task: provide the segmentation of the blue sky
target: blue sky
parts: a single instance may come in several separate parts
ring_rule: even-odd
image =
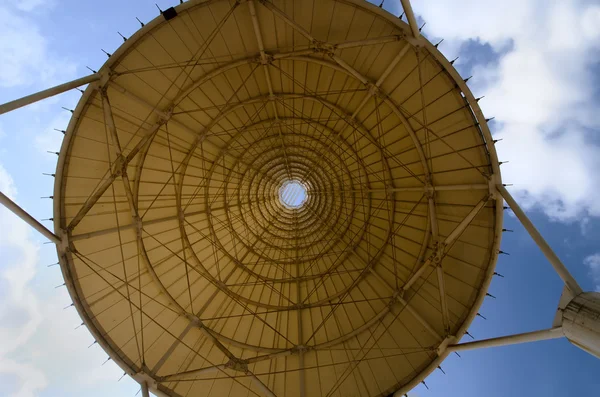
[[[469,82],[476,96],[486,95],[480,104],[487,117],[497,117],[492,125],[500,157],[505,182],[514,184],[511,190],[585,290],[600,289],[600,174],[599,118],[600,92],[600,5],[587,1],[508,0],[501,2],[469,0],[415,0],[412,4],[421,21],[428,22],[423,31],[431,40],[446,39],[440,48],[448,58],[460,57],[456,64],[463,77],[474,76]],[[46,266],[56,262],[55,248],[2,209],[0,218],[0,396],[134,396],[138,386],[126,377],[117,383],[122,373],[111,361],[102,366],[108,356],[94,342],[85,328],[73,329],[81,323],[64,288],[59,268]],[[100,48],[111,52],[123,42],[116,30],[128,36],[140,27],[135,17],[147,22],[158,14],[154,2],[138,0],[97,2],[66,0],[0,0],[0,103],[88,73],[87,66],[97,69],[106,59]],[[597,396],[600,389],[600,361],[561,340],[466,352],[459,358],[453,354],[442,366],[447,375],[437,371],[427,379],[428,391],[422,384],[413,392],[419,396]],[[480,312],[488,319],[477,318],[469,330],[477,339],[550,327],[562,287],[558,277],[509,210],[505,227],[515,232],[505,234],[501,248],[511,256],[501,256],[496,270],[506,278],[495,278],[489,290],[497,299],[486,299]],[[62,134],[52,129],[65,129],[71,114],[60,107],[74,108],[80,94],[76,90],[0,117],[0,188],[40,220],[52,217],[51,199],[39,199],[52,194],[53,178],[41,174],[54,172],[57,156],[45,151],[59,151]],[[386,0],[383,7],[398,15],[398,0]],[[157,3],[164,9],[178,2],[161,0]]]

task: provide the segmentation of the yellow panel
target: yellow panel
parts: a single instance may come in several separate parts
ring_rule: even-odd
[[[426,377],[445,356],[433,354],[444,338],[461,337],[477,311],[495,268],[503,204],[489,195],[489,179],[499,176],[495,152],[484,137],[485,123],[475,102],[467,102],[467,87],[446,59],[424,37],[413,38],[407,24],[377,7],[358,0],[233,1],[229,0],[189,1],[176,7],[177,17],[166,22],[162,15],[128,40],[99,71],[108,78],[88,88],[75,112],[62,149],[56,183],[59,225],[70,236],[70,250],[60,257],[66,267],[69,290],[81,305],[85,321],[111,357],[135,373],[143,372],[155,380],[150,388],[172,396],[244,395],[293,396],[386,396],[400,389],[406,391]],[[395,58],[404,47],[408,49],[402,59]]]

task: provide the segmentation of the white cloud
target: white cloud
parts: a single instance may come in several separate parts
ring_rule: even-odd
[[[28,0],[15,3],[8,3],[4,6],[0,4],[0,38],[0,54],[2,54],[2,62],[0,62],[0,87],[12,87],[37,83],[41,85],[47,85],[54,84],[75,73],[75,65],[66,59],[53,55],[49,48],[49,43],[46,35],[41,32],[31,14],[25,11],[32,11],[40,5],[50,5],[44,0]]]
[[[600,215],[600,202],[594,202],[599,193],[600,177],[593,172],[599,165],[600,149],[589,141],[588,128],[598,128],[591,81],[591,64],[598,59],[600,32],[600,7],[578,2],[549,2],[538,0],[477,1],[423,0],[413,2],[413,7],[427,22],[425,29],[429,34],[446,38],[442,49],[456,52],[467,39],[489,44],[502,55],[496,62],[475,68],[473,84],[474,91],[487,96],[481,102],[484,112],[500,121],[496,136],[505,138],[498,146],[501,160],[511,160],[503,168],[505,182],[516,184],[521,200],[529,206],[539,205],[550,215],[564,220],[589,215]],[[16,389],[11,391],[16,396],[32,396],[45,389],[61,390],[53,395],[90,395],[102,383],[99,394],[110,395],[106,381],[115,381],[122,373],[112,362],[100,367],[107,355],[97,346],[86,348],[93,340],[85,328],[73,329],[80,321],[74,309],[62,310],[71,302],[65,289],[52,290],[49,273],[40,274],[40,246],[26,225],[0,207],[0,230],[12,230],[1,235],[0,243],[0,374],[15,378]],[[34,84],[43,86],[55,83],[74,74],[75,65],[54,54],[50,39],[37,25],[33,16],[48,0],[22,0],[0,3],[0,55],[0,88]],[[600,288],[600,252],[583,260],[595,281],[596,288]],[[53,132],[35,141],[41,149],[58,149],[59,133]],[[16,192],[12,179],[0,165],[0,190],[14,197]],[[44,293],[34,286],[36,277],[43,277]],[[65,127],[64,120],[60,119],[53,126]],[[57,268],[47,269],[42,265],[42,271],[57,272]]]
[[[59,152],[61,147],[64,135],[60,132],[54,130],[54,128],[66,130],[71,116],[71,114],[65,111],[58,113],[50,122],[46,122],[45,126],[40,125],[38,131],[41,131],[35,138],[35,145],[39,152],[46,155],[48,151]]]
[[[74,329],[82,322],[73,307],[66,308],[72,302],[65,288],[54,289],[61,281],[58,268],[47,268],[41,264],[40,251],[41,242],[34,240],[32,230],[22,221],[0,205],[0,230],[11,230],[2,234],[0,240],[0,374],[3,379],[11,379],[17,390],[5,391],[0,383],[0,396],[10,391],[14,397],[31,397],[44,390],[53,390],[53,395],[89,395],[101,385],[118,380],[123,372],[111,361],[101,367],[107,356],[97,345],[87,348],[94,340],[85,327]],[[0,190],[14,200],[17,193],[13,180],[0,164]],[[106,386],[103,393],[111,387]]]
[[[15,2],[15,6],[19,9],[23,11],[33,11],[37,8],[38,8],[50,5],[49,3],[52,3],[48,0],[19,0]]]
[[[85,327],[74,330],[82,321],[73,307],[63,309],[72,303],[66,288],[53,289],[64,281],[57,266],[49,269],[45,266],[56,261],[54,254],[42,245],[41,238],[26,224],[0,205],[0,229],[11,233],[0,233],[0,396],[31,397],[39,395],[81,396],[123,395],[135,389],[135,383],[127,378],[117,383],[123,372],[111,361],[102,366],[108,355],[97,345],[88,348],[94,340]],[[0,87],[16,91],[28,85],[43,88],[74,76],[75,66],[56,50],[47,32],[41,30],[37,22],[49,9],[54,0],[23,0],[19,2],[4,2],[0,1],[0,55]],[[46,104],[59,101],[69,107],[76,96],[56,98],[39,105],[29,106],[24,112],[27,122],[14,125],[7,124],[0,127],[8,131],[17,127],[21,133],[33,137],[33,146],[42,151],[60,149],[62,135],[51,128],[66,128],[70,114],[62,111],[50,115]],[[0,190],[12,198],[18,198],[14,181],[0,163]],[[0,153],[14,149],[8,140],[12,136],[0,132],[3,146]],[[24,162],[40,156],[35,149],[22,150]]]
[[[594,198],[600,194],[600,150],[592,134],[598,135],[600,120],[597,115],[599,91],[593,77],[600,51],[600,5],[582,1],[549,2],[541,0],[478,1],[426,0],[413,3],[414,10],[428,22],[425,28],[427,35],[446,38],[445,44],[441,46],[453,56],[466,41],[475,40],[482,44],[489,44],[500,57],[491,63],[475,65],[470,85],[477,95],[486,95],[480,103],[487,117],[495,116],[498,122],[494,136],[504,140],[496,145],[501,161],[511,161],[502,167],[504,181],[515,185],[515,193],[526,207],[538,206],[553,218],[568,221],[591,215],[600,217],[600,202]]]
[[[2,206],[0,212],[0,230],[10,230],[10,233],[3,233],[0,242],[0,249],[2,260],[0,267],[0,286],[2,290],[0,302],[0,373],[16,376],[17,391],[13,392],[15,396],[24,397],[33,396],[37,390],[43,389],[47,384],[47,378],[42,372],[38,370],[32,360],[17,361],[10,358],[11,354],[23,348],[30,340],[42,322],[42,314],[39,301],[31,288],[30,283],[36,272],[36,265],[38,261],[38,245],[32,240],[27,226]],[[0,190],[13,199],[16,192],[12,179],[0,164]]]
[[[0,362],[0,373],[4,373],[6,374],[18,376],[18,389],[11,391],[11,396],[18,397],[31,397],[35,396],[37,391],[46,387],[47,383],[46,376],[31,364],[24,364],[8,359],[2,359]]]
[[[600,292],[600,253],[596,253],[585,258],[583,262],[589,269],[589,273],[593,280],[595,284],[595,290]]]

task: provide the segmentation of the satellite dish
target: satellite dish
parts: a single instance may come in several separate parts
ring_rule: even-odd
[[[552,329],[481,341],[459,344],[487,293],[500,249],[504,197],[566,283],[562,312],[568,317],[568,338],[597,355],[599,322],[581,332],[582,307],[598,312],[598,293],[584,293],[502,185],[498,160],[487,122],[465,81],[442,54],[420,34],[408,0],[402,2],[409,24],[365,1],[190,1],[166,10],[125,41],[95,74],[1,106],[2,113],[89,82],[68,126],[58,160],[54,197],[54,235],[4,196],[1,200],[56,244],[65,283],[86,326],[110,357],[149,392],[162,396],[240,395],[293,396],[401,396],[421,382],[453,351],[564,336],[561,314]]]

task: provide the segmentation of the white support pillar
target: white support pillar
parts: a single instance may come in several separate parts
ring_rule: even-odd
[[[565,335],[571,343],[600,359],[600,292],[587,292],[581,294],[573,299],[566,307],[563,312],[563,318],[562,325]]]
[[[20,207],[9,198],[0,191],[0,204],[4,205],[8,209],[27,223],[37,231],[43,235],[55,244],[59,244],[62,240],[60,238],[45,227],[28,213]]]
[[[0,105],[0,114],[3,114],[19,108],[56,95],[83,85],[99,80],[101,76],[97,73],[89,75],[39,92],[38,92],[4,104]]]
[[[559,276],[564,282],[567,288],[572,292],[573,296],[576,296],[582,293],[583,291],[577,282],[573,277],[568,270],[541,235],[507,190],[502,184],[497,184],[496,187],[498,191],[513,211],[517,217],[553,267]]]
[[[447,346],[447,350],[451,352],[468,350],[491,347],[518,344],[528,342],[537,341],[560,338],[564,336],[561,326],[549,329],[500,337],[487,339],[482,340],[451,345]]]
[[[143,381],[140,385],[141,385],[141,391],[142,397],[150,397],[149,392],[149,390],[147,382]]]
[[[410,27],[414,37],[419,39],[420,33],[419,29],[417,25],[416,18],[412,9],[412,7],[409,0],[401,0],[401,3],[404,11],[407,17],[409,24]]]

